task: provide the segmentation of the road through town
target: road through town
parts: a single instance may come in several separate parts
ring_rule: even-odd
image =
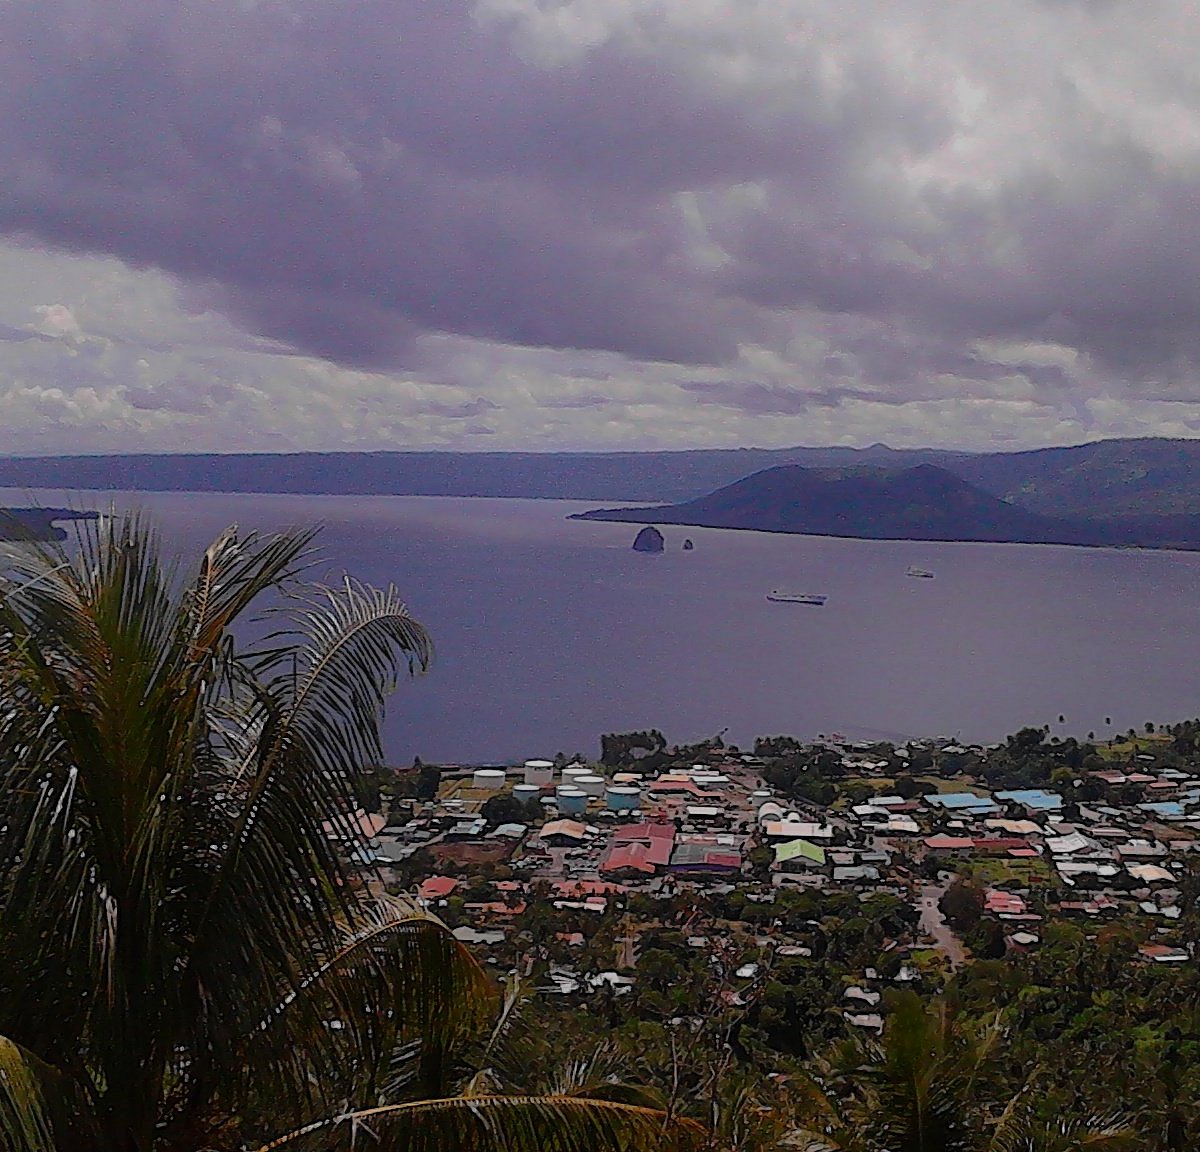
[[[952,969],[956,969],[964,963],[966,958],[966,951],[946,921],[939,907],[940,900],[946,889],[945,885],[922,887],[919,904],[921,932],[932,939],[936,947],[945,953]]]

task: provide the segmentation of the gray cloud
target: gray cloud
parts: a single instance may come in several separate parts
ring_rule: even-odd
[[[703,6],[684,0],[478,0],[239,3],[217,0],[201,12],[162,0],[11,0],[0,8],[0,232],[175,277],[192,338],[219,313],[243,330],[221,334],[229,359],[208,389],[178,359],[179,345],[130,316],[91,340],[63,331],[54,380],[28,379],[30,412],[59,403],[53,388],[96,394],[62,419],[115,412],[113,426],[158,435],[139,420],[273,412],[261,365],[296,381],[292,411],[315,419],[348,388],[368,407],[384,394],[408,430],[419,411],[433,439],[467,433],[502,437],[540,411],[539,436],[586,436],[558,422],[605,411],[635,439],[656,421],[705,437],[687,406],[757,418],[827,414],[873,436],[872,405],[905,437],[924,421],[943,437],[991,404],[987,435],[1001,435],[1002,413],[1028,421],[1032,440],[1121,425],[1109,399],[1129,395],[1168,428],[1192,425],[1176,407],[1200,399],[1200,88],[1193,75],[1197,35],[1184,5],[1073,0],[882,0]],[[10,314],[0,339],[15,357],[59,336]],[[160,358],[139,377],[129,335]],[[335,382],[306,368],[309,354],[341,366]],[[1074,432],[1044,428],[1045,409],[1064,412]],[[753,437],[752,425],[733,423],[711,436]],[[409,380],[451,395],[409,394]],[[404,385],[393,395],[376,377],[391,374]]]

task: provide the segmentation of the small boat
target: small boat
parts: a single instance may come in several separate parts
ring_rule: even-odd
[[[766,594],[766,599],[771,602],[803,604],[819,606],[826,604],[827,596],[823,594],[804,594],[786,593],[778,590],[774,590]]]
[[[910,566],[907,570],[906,575],[910,577],[932,579],[936,575],[932,571],[914,566]]]

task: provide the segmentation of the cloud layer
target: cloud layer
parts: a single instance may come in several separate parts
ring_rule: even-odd
[[[1194,63],[1200,40],[1190,5],[1166,0],[858,0],[483,0],[400,5],[382,0],[217,0],[201,8],[158,0],[11,0],[0,9],[0,231],[9,237],[0,266],[18,287],[33,267],[49,278],[40,297],[0,294],[0,386],[53,451],[92,428],[97,447],[195,445],[196,420],[237,431],[238,446],[524,446],[870,441],[1032,445],[1144,430],[1189,435],[1200,420],[1200,101]],[[117,281],[146,302],[139,318],[98,287]]]

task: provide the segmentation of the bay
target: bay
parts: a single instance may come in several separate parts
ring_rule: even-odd
[[[566,516],[599,503],[431,497],[327,497],[165,493],[0,492],[0,504],[142,507],[155,514],[169,547],[194,554],[230,522],[262,531],[321,522],[319,577],[337,582],[344,571],[371,583],[394,583],[435,639],[437,658],[430,673],[402,686],[389,703],[384,735],[390,760],[477,763],[581,751],[595,757],[600,733],[658,726],[672,742],[691,742],[727,729],[726,739],[745,747],[758,735],[840,733],[851,738],[935,736],[991,742],[1022,726],[1049,724],[1055,734],[1097,735],[1200,714],[1200,554],[1017,545],[884,542],[667,527],[664,554],[634,553],[630,546],[639,526],[570,520]],[[823,607],[767,602],[771,589],[828,595]],[[906,577],[909,565],[934,571],[933,580]]]

